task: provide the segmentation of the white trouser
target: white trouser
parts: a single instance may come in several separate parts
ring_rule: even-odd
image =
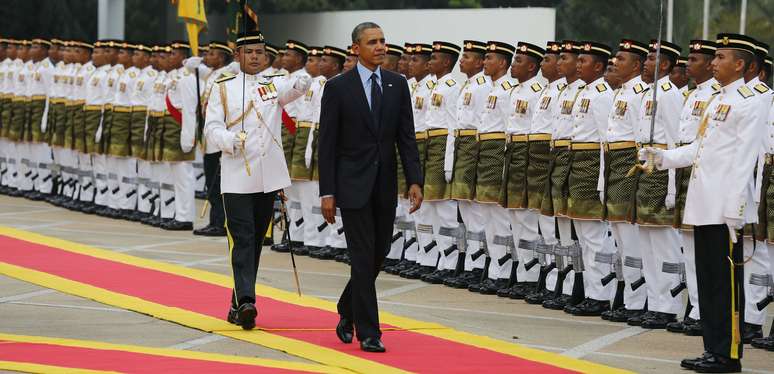
[[[468,232],[469,233],[484,233],[487,221],[486,221],[484,204],[468,201],[458,201],[460,214]],[[478,240],[474,240],[468,239],[466,245],[465,271],[470,271],[474,269],[482,269],[485,264],[485,260],[486,256],[481,256],[473,260],[472,255],[481,249],[482,242]]]
[[[301,200],[302,212],[302,216],[304,220],[303,241],[306,246],[324,247],[325,243],[325,231],[321,232],[317,230],[324,222],[324,217],[320,214],[314,214],[315,210],[319,211],[320,207],[319,186],[318,182],[314,181],[295,181]]]
[[[13,175],[17,171],[16,162],[16,145],[15,143],[4,138],[0,138],[0,154],[5,160],[4,164],[0,166],[5,172],[0,178],[0,185],[12,187],[16,184]]]
[[[431,202],[431,206],[434,210],[435,215],[434,232],[437,246],[433,249],[437,251],[439,256],[438,265],[438,270],[455,270],[459,251],[459,247],[447,256],[443,253],[453,245],[458,245],[457,238],[447,235],[441,235],[442,230],[444,231],[448,230],[452,231],[458,229],[459,225],[457,218],[457,202],[453,200],[445,200],[441,201],[435,201]]]
[[[554,245],[558,244],[558,240],[556,237],[556,219],[552,216],[546,216],[539,213],[538,221],[540,232],[544,242],[549,245]],[[546,290],[554,291],[557,277],[557,270],[551,270],[546,276]],[[553,255],[546,255],[545,263],[548,264],[554,262],[555,260]]]
[[[325,238],[325,245],[333,248],[344,249],[347,247],[346,242],[346,238],[343,229],[342,219],[341,218],[339,209],[337,209],[335,220],[334,224],[328,226],[327,230],[327,234]]]
[[[51,193],[53,185],[50,168],[53,163],[53,161],[51,149],[48,144],[40,142],[42,143],[30,143],[32,159],[34,163],[33,168],[35,178],[33,182],[35,190],[44,193]]]
[[[422,206],[415,213],[415,221],[417,229],[417,258],[416,262],[423,266],[431,266],[435,267],[437,259],[438,248],[437,243],[427,252],[425,250],[435,239],[433,227],[436,220],[435,213],[430,202],[423,202]]]
[[[508,210],[497,204],[482,204],[483,209],[486,211],[485,216],[487,220],[486,229],[487,245],[491,259],[488,274],[489,278],[494,280],[510,278],[513,262],[513,258],[509,259],[500,265],[498,260],[503,258],[507,254],[513,255],[511,247],[497,243],[502,243],[503,238],[512,238],[512,232],[510,228],[510,222]]]
[[[685,266],[686,283],[689,300],[692,306],[689,317],[699,321],[700,318],[700,313],[698,295],[698,290],[696,274],[695,247],[694,243],[693,230],[681,230],[683,254],[683,259]]]
[[[538,240],[540,236],[538,232],[539,222],[539,214],[535,211],[524,209],[509,209],[508,213],[510,220],[511,230],[518,258],[517,275],[518,282],[536,282],[539,275],[539,266],[535,265],[528,271],[524,266],[535,258],[535,251],[519,248],[519,242],[522,240],[533,242]]]
[[[119,208],[125,210],[135,210],[137,202],[137,160],[129,157],[122,157],[115,160],[118,166],[119,184],[119,192],[118,196]]]
[[[670,290],[679,285],[681,281],[681,276],[679,272],[664,272],[667,268],[679,269],[681,259],[679,234],[673,227],[662,227],[640,226],[639,234],[643,260],[643,271],[645,275],[648,303],[648,310],[653,311],[672,314],[680,313],[682,306],[682,298],[672,296]]]
[[[109,190],[108,193],[108,206],[113,209],[120,209],[121,196],[120,181],[122,176],[121,174],[122,170],[121,163],[122,158],[110,155],[106,156],[107,163],[108,185]]]
[[[151,204],[149,200],[155,192],[147,186],[152,180],[151,166],[150,162],[143,160],[137,160],[137,176],[138,180],[137,201],[137,210],[143,213],[152,213]]]
[[[644,308],[647,298],[647,290],[644,285],[633,291],[630,285],[640,279],[643,275],[642,269],[638,267],[627,266],[627,257],[634,263],[642,263],[642,252],[640,248],[638,230],[638,226],[628,223],[615,222],[617,223],[611,223],[611,229],[618,248],[618,255],[622,258],[623,266],[623,275],[626,286],[624,292],[624,303],[627,310],[640,310]]]
[[[298,222],[303,218],[301,194],[298,188],[298,181],[293,180],[290,187],[285,188],[285,195],[287,198],[287,212],[290,223],[290,237],[293,242],[303,242],[304,234],[304,222]]]
[[[195,194],[194,185],[195,177],[192,162],[189,161],[169,162],[173,177],[175,200],[174,208],[175,210],[175,220],[181,222],[189,222],[193,223],[195,215]]]
[[[175,186],[175,179],[172,170],[172,165],[168,162],[161,162],[157,164],[157,177],[160,183],[160,196],[161,218],[164,219],[170,219],[175,218],[176,205]]]
[[[95,204],[102,206],[106,206],[108,203],[108,198],[110,191],[108,184],[108,172],[107,159],[105,155],[98,154],[94,154],[92,158],[92,163],[96,181],[96,191]]]
[[[582,258],[584,265],[583,274],[585,297],[600,301],[611,300],[614,298],[616,283],[612,282],[603,287],[601,280],[610,273],[611,267],[596,261],[598,254],[606,255],[611,255],[615,253],[615,248],[612,243],[612,239],[608,239],[608,225],[606,222],[593,220],[574,220],[577,237],[582,249]]]
[[[391,243],[390,250],[385,258],[396,260],[401,259],[405,242],[414,236],[413,230],[405,230],[407,231],[399,230],[396,225],[393,231],[393,235],[400,233],[401,237],[397,240]],[[408,211],[409,201],[406,199],[398,198],[396,208],[396,222],[401,221],[408,222],[410,219],[413,223],[413,216],[408,218]]]
[[[572,238],[572,223],[570,219],[565,217],[557,217],[555,218],[559,232],[559,240],[558,244],[564,246],[571,246],[575,242]],[[564,280],[562,287],[563,294],[567,295],[571,295],[574,286],[575,270],[569,271]],[[565,256],[560,260],[564,260],[562,265],[558,260],[557,267],[552,272],[554,274],[552,282],[555,287],[550,290],[555,290],[556,283],[558,279],[558,272],[569,264],[570,257]]]
[[[73,187],[64,184],[71,181],[76,176],[72,173],[64,169],[74,168],[73,157],[72,150],[60,147],[52,147],[53,159],[53,164],[60,166],[60,181],[63,185],[61,191],[64,196],[73,196]],[[51,191],[54,193],[58,193],[60,191]]]
[[[206,191],[205,182],[203,162],[203,156],[204,154],[200,146],[195,146],[195,159],[193,163],[195,184],[195,192]]]
[[[745,238],[743,243],[744,251],[744,258],[749,260],[744,265],[744,275],[745,311],[744,322],[757,325],[763,325],[766,321],[766,309],[759,311],[756,304],[767,297],[768,289],[768,285],[762,285],[764,280],[768,280],[770,276],[770,255],[768,247],[766,243],[761,241],[755,241],[755,248],[753,248],[753,241],[749,238]]]
[[[95,198],[95,194],[97,190],[97,183],[94,172],[92,154],[78,152],[77,156],[79,160],[78,165],[79,171],[83,173],[84,175],[81,181],[80,190],[80,201],[85,202],[92,202]]]
[[[23,191],[31,191],[34,186],[31,178],[36,171],[30,166],[34,160],[31,154],[31,143],[23,142],[21,143],[17,143],[17,165],[18,169],[17,182],[17,188]]]

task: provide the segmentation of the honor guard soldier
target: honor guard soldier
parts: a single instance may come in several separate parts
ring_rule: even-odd
[[[12,54],[15,54],[15,47],[9,39],[0,38],[0,194],[9,194],[12,190],[9,184],[12,164],[8,161],[12,155],[13,143],[8,140],[7,130],[9,125],[6,121],[10,108],[9,94],[7,90],[9,78],[9,69],[15,56],[12,56],[9,50],[13,49]]]
[[[550,140],[550,136],[531,135],[531,129],[539,98],[545,88],[539,75],[540,65],[545,54],[545,50],[539,46],[519,41],[510,71],[511,76],[520,82],[511,90],[509,106],[510,113],[506,132],[508,137],[506,148],[503,185],[500,202],[501,206],[506,208],[510,224],[512,237],[510,251],[506,256],[510,255],[512,263],[509,283],[507,287],[498,290],[498,296],[507,297],[512,295],[516,298],[523,298],[529,291],[533,290],[538,279],[538,267],[534,266],[538,262],[531,262],[535,259],[534,251],[540,237],[538,226],[539,213],[528,209],[528,175],[530,136],[535,140]]]
[[[626,323],[633,325],[639,324],[644,328],[664,329],[667,323],[675,322],[675,317],[682,307],[682,301],[670,292],[681,283],[682,270],[679,233],[673,228],[674,210],[676,195],[675,170],[666,171],[639,172],[636,193],[636,222],[639,226],[639,245],[642,252],[644,277],[648,303],[648,312],[639,319],[631,319]],[[640,111],[638,143],[671,150],[679,141],[679,118],[684,98],[677,88],[669,79],[669,74],[680,55],[682,49],[675,44],[663,41],[651,40],[649,47],[649,53],[643,66],[642,79],[651,86],[651,91],[643,95]],[[655,103],[652,90],[657,90]]]
[[[469,285],[468,290],[485,294],[494,294],[507,285],[512,262],[509,243],[513,243],[507,212],[500,204],[501,197],[500,192],[502,187],[508,123],[513,108],[510,107],[510,94],[514,86],[509,70],[516,48],[509,44],[496,41],[488,41],[484,64],[484,72],[492,79],[492,87],[487,99],[487,103],[478,126],[477,138],[479,147],[474,212],[465,223],[469,231],[479,234],[478,240],[485,240],[486,255],[483,281]]]
[[[641,75],[643,64],[649,52],[647,45],[630,39],[622,39],[616,54],[615,67],[616,74],[623,83],[614,96],[613,105],[606,128],[604,161],[605,169],[605,182],[603,198],[605,202],[606,214],[617,248],[617,255],[621,262],[625,288],[623,292],[624,307],[602,314],[602,318],[617,322],[625,322],[630,318],[642,316],[644,310],[647,296],[642,273],[642,258],[636,226],[632,224],[634,217],[634,202],[636,191],[636,178],[627,176],[630,169],[637,161],[638,122],[640,115],[640,105],[644,95],[649,89],[648,85],[642,81]],[[619,287],[623,286],[619,281]]]
[[[91,156],[87,149],[86,114],[84,107],[92,75],[97,70],[92,59],[94,44],[79,40],[74,40],[70,42],[74,66],[67,78],[71,86],[66,105],[68,130],[65,131],[65,147],[69,147],[76,155],[78,181],[75,185],[73,199],[69,207],[86,213],[94,207],[93,203],[96,189]]]
[[[429,62],[432,52],[432,45],[420,43],[414,43],[412,50],[412,59],[409,67],[411,74],[416,78],[417,82],[412,94],[413,115],[416,139],[421,164],[424,172],[426,172],[425,163],[427,152],[427,115],[432,92],[436,84],[435,80],[429,69]],[[417,235],[417,246],[413,246],[407,250],[405,257],[411,261],[415,261],[415,265],[401,272],[400,276],[405,278],[416,279],[435,270],[435,264],[424,251],[425,246],[428,251],[433,247],[428,247],[432,241],[432,226],[429,215],[424,214],[429,209],[425,206],[420,208],[414,215]],[[408,187],[399,178],[398,187],[399,194],[404,194]],[[399,208],[397,212],[408,212],[408,200],[404,200],[404,209]],[[396,216],[401,214],[396,212]]]
[[[282,124],[282,108],[304,94],[309,88],[312,79],[304,75],[292,80],[263,78],[259,76],[259,56],[265,53],[263,36],[257,30],[241,35],[236,42],[236,58],[240,63],[242,72],[234,76],[219,79],[207,106],[205,133],[207,140],[221,150],[221,187],[225,209],[230,258],[234,279],[234,286],[228,320],[248,330],[255,326],[256,309],[255,304],[255,284],[263,239],[270,222],[277,191],[290,186],[290,180],[284,157],[280,135]]]
[[[754,225],[758,232],[749,232],[754,235],[745,235],[744,246],[745,257],[750,259],[744,263],[744,286],[746,303],[744,321],[742,328],[742,343],[749,344],[753,339],[762,338],[762,327],[766,320],[766,308],[759,309],[756,304],[768,297],[769,282],[764,281],[768,278],[769,254],[764,230],[766,221],[766,211],[759,209],[758,225]],[[744,74],[746,85],[754,92],[759,112],[759,120],[766,123],[772,103],[772,90],[760,80],[760,74],[763,69],[768,52],[769,46],[762,42],[755,40],[755,60]],[[766,199],[763,180],[767,168],[765,164],[765,154],[769,152],[765,143],[758,159],[754,194],[757,204]]]
[[[679,141],[678,146],[690,145],[696,138],[697,131],[704,112],[720,86],[712,75],[712,64],[717,48],[714,41],[702,40],[690,40],[688,59],[686,66],[686,75],[695,82],[696,87],[688,92],[683,105],[680,118]],[[690,226],[682,225],[682,219],[691,172],[691,166],[676,170],[676,181],[677,191],[674,212],[674,227],[680,231],[682,239],[682,259],[685,269],[685,283],[688,293],[688,302],[685,316],[682,321],[669,323],[666,330],[673,332],[679,332],[694,336],[701,335],[702,332],[696,275],[695,249],[693,239],[693,232]]]
[[[322,259],[332,259],[346,252],[346,238],[344,234],[341,220],[337,219],[335,223],[331,225],[324,221],[321,210],[319,206],[320,200],[316,199],[312,212],[315,216],[315,227],[325,239],[324,244],[325,248],[319,251],[311,253],[310,256]],[[324,83],[340,74],[347,56],[346,50],[330,46],[325,46],[322,50],[322,56],[319,63],[320,75],[322,83],[320,94],[314,96],[313,106],[317,109],[312,122],[319,123],[319,119],[321,107],[322,93],[325,87]],[[316,188],[319,189],[319,181],[317,162],[317,154],[316,147],[319,134],[319,128],[314,130],[314,135],[307,144],[306,155],[308,158],[309,164],[313,164]],[[340,217],[340,213],[337,209],[336,217]]]
[[[487,43],[465,39],[461,58],[459,62],[460,70],[466,77],[456,102],[456,111],[453,131],[449,134],[454,137],[453,147],[447,146],[444,164],[445,177],[449,182],[448,186],[450,199],[456,200],[463,222],[467,222],[472,213],[475,195],[477,160],[478,162],[478,144],[476,135],[492,84],[483,69],[484,57],[487,51]],[[484,263],[484,256],[478,256],[475,262],[471,255],[481,250],[480,241],[467,241],[468,233],[464,232],[464,244],[447,258],[448,264],[455,264],[455,277],[445,279],[443,283],[454,288],[467,288],[471,283],[480,281]]]
[[[669,79],[680,91],[684,96],[687,96],[687,92],[689,88],[688,84],[689,78],[686,71],[687,67],[687,62],[688,58],[684,56],[681,56],[677,58],[675,65],[669,75]]]
[[[110,128],[113,116],[112,104],[115,94],[117,80],[123,72],[123,67],[116,65],[119,46],[122,42],[115,40],[104,40],[99,43],[99,50],[97,54],[104,62],[102,74],[97,75],[95,95],[92,101],[87,98],[87,105],[95,105],[88,108],[95,112],[99,111],[99,113],[87,114],[86,120],[89,121],[87,129],[93,132],[86,137],[93,137],[93,153],[92,160],[97,186],[95,201],[97,208],[94,213],[101,216],[110,217],[117,217],[116,205],[112,196],[119,191],[113,192],[117,186],[117,174],[114,169],[110,169],[108,150],[110,134]],[[88,128],[97,124],[92,129]]]
[[[345,60],[344,67],[342,73],[347,71],[350,70],[355,67],[358,61],[358,57],[357,56],[351,47],[350,46],[347,50],[347,59]]]
[[[564,40],[557,67],[559,74],[565,78],[567,85],[558,95],[552,137],[552,150],[553,156],[549,179],[549,188],[544,197],[541,209],[545,215],[553,215],[556,220],[562,252],[556,254],[564,258],[556,260],[558,265],[561,260],[565,266],[558,266],[559,271],[553,297],[545,299],[542,305],[546,308],[560,310],[570,301],[579,302],[578,297],[571,299],[571,295],[576,294],[581,290],[583,285],[580,270],[580,248],[573,232],[571,220],[567,216],[567,209],[569,189],[568,183],[572,158],[570,147],[574,119],[572,109],[585,84],[578,76],[577,69],[577,60],[581,47],[577,41]],[[574,290],[577,286],[578,291]]]
[[[526,302],[532,304],[542,304],[546,296],[555,289],[558,270],[552,254],[553,248],[557,243],[553,213],[547,214],[542,214],[541,207],[546,194],[546,184],[550,175],[550,165],[552,160],[551,147],[551,138],[554,131],[554,120],[559,95],[567,85],[567,80],[558,72],[558,63],[562,49],[562,43],[555,41],[547,41],[545,52],[540,65],[542,77],[547,80],[536,105],[530,131],[528,163],[527,168],[527,196],[528,208],[540,214],[538,218],[538,225],[543,241],[541,248],[542,253],[538,254],[540,266],[537,283],[534,290],[528,294],[523,296]],[[508,297],[519,298],[523,297],[517,293],[511,293]]]
[[[456,269],[456,261],[448,261],[447,257],[458,249],[458,240],[463,239],[457,218],[458,204],[450,198],[450,178],[446,179],[445,166],[446,153],[454,150],[454,136],[449,134],[455,129],[457,99],[460,93],[461,86],[453,76],[453,69],[457,62],[461,49],[457,45],[442,41],[433,41],[432,52],[428,65],[431,74],[435,77],[436,83],[430,95],[426,114],[427,134],[425,170],[424,201],[425,222],[429,222],[432,227],[431,241],[420,250],[425,252],[425,262],[436,268],[433,272],[424,275],[420,278],[427,282],[439,284]]]
[[[582,273],[582,280],[585,299],[574,305],[570,303],[563,309],[566,313],[582,316],[599,316],[603,312],[609,310],[615,291],[615,284],[611,282],[603,285],[603,280],[612,270],[612,261],[607,261],[607,267],[598,258],[614,258],[615,249],[612,240],[608,238],[608,225],[604,220],[604,205],[599,197],[604,185],[604,166],[602,162],[604,129],[612,106],[613,93],[603,76],[612,53],[609,47],[600,43],[588,41],[580,43],[581,47],[578,62],[579,79],[587,83],[576,99],[572,110],[574,119],[571,135],[571,162],[568,184],[567,216],[572,219],[582,254],[577,264],[573,260],[574,270]]]
[[[194,235],[213,236],[225,236],[225,219],[220,189],[220,160],[221,152],[215,145],[209,142],[203,137],[201,141],[204,147],[204,155],[203,160],[208,201],[210,206],[209,211],[209,222],[207,226],[193,231]],[[233,57],[233,50],[225,42],[213,41],[209,45],[209,49],[205,58],[207,68],[211,71],[205,75],[201,107],[204,114],[212,94],[218,94],[216,80],[232,75],[230,67]],[[270,64],[274,61],[268,57],[271,53],[267,45],[267,60]],[[270,65],[267,69],[273,69]]]
[[[744,259],[739,231],[745,223],[755,223],[757,206],[751,193],[758,151],[763,145],[765,130],[764,122],[758,119],[761,112],[754,94],[743,79],[744,72],[755,57],[755,44],[751,38],[735,34],[718,34],[716,57],[713,61],[714,76],[722,86],[706,109],[699,126],[696,140],[690,145],[670,150],[648,147],[640,151],[640,158],[652,161],[654,166],[662,170],[692,166],[683,220],[684,224],[694,225],[697,276],[705,352],[700,358],[683,360],[680,366],[700,372],[741,372],[742,346],[741,342],[740,319],[744,314],[744,294],[740,291],[742,287]]]
[[[151,168],[145,144],[147,136],[149,117],[148,109],[150,100],[153,94],[153,82],[158,74],[151,64],[151,58],[153,51],[150,45],[139,43],[134,45],[132,57],[132,65],[137,71],[131,91],[132,119],[130,139],[131,153],[136,165],[136,174],[132,173],[136,180],[136,190],[134,194],[129,190],[129,199],[136,200],[136,204],[131,205],[134,201],[130,202],[130,206],[136,206],[136,210],[129,219],[136,221],[140,221],[149,217],[152,211],[149,199],[152,193],[150,186],[151,178]]]
[[[615,71],[615,56],[614,58],[609,59],[607,69],[605,75],[605,79],[608,84],[614,90],[618,90],[622,83],[618,77]]]
[[[282,69],[278,69],[274,67],[275,63],[281,59],[278,56],[279,52],[279,48],[266,42],[266,52],[265,57],[268,64],[266,68],[262,70],[260,74],[264,76],[272,76],[277,74],[284,75],[287,72]]]
[[[272,248],[282,251],[293,250],[302,251],[304,232],[301,196],[293,184],[285,190],[285,196],[287,200],[288,214],[290,221],[290,237],[293,242],[273,246]],[[308,59],[309,47],[303,43],[293,40],[288,40],[285,45],[286,49],[282,59],[283,67],[289,74],[285,78],[292,87],[300,77],[310,78],[306,71],[305,66]],[[304,103],[303,98],[298,98],[295,102],[288,103],[284,108],[286,114],[283,118],[282,139],[286,162],[289,169],[293,159],[293,151],[295,143],[295,133],[297,129],[296,121],[301,108]]]
[[[51,150],[46,140],[48,109],[48,89],[53,81],[53,72],[54,66],[48,56],[48,52],[51,45],[50,41],[43,39],[33,39],[29,53],[33,63],[30,78],[27,82],[27,94],[30,98],[29,114],[26,134],[29,162],[29,170],[33,174],[28,178],[32,181],[33,192],[27,197],[33,200],[42,200],[51,192],[52,184],[49,167],[53,162],[51,155]]]
[[[9,166],[7,174],[8,185],[11,189],[10,196],[23,196],[21,176],[23,167],[21,163],[21,158],[22,147],[21,142],[23,125],[22,120],[25,115],[25,109],[23,108],[25,101],[23,94],[19,93],[24,82],[23,78],[26,55],[26,51],[21,40],[13,40],[7,52],[13,58],[8,67],[6,74],[7,95],[10,95],[10,102],[4,108],[4,131],[11,147],[8,152],[7,162]]]
[[[306,255],[320,251],[324,247],[326,239],[318,228],[324,221],[322,215],[314,213],[316,207],[319,212],[319,186],[317,182],[318,177],[315,173],[314,156],[316,152],[315,134],[319,124],[320,101],[325,80],[320,74],[319,63],[323,54],[323,47],[311,46],[309,50],[305,70],[312,80],[312,84],[304,96],[296,114],[296,131],[292,154],[292,159],[289,164],[290,176],[300,201],[303,224],[303,230],[300,237],[291,237],[296,240],[305,244],[301,247],[293,249],[297,255]]]
[[[64,198],[60,193],[64,173],[63,166],[69,164],[70,152],[63,153],[61,148],[64,142],[63,132],[65,125],[65,90],[66,84],[63,78],[69,66],[63,59],[65,42],[60,39],[52,38],[50,47],[48,51],[49,59],[52,65],[49,82],[47,87],[48,93],[48,109],[46,131],[45,137],[53,158],[49,169],[52,186],[51,193],[45,198],[50,204],[59,205],[64,202]],[[68,175],[68,183],[71,177]]]
[[[384,69],[394,72],[399,73],[398,68],[399,62],[403,53],[403,48],[400,46],[388,43],[386,46],[386,58],[384,63],[380,66]]]

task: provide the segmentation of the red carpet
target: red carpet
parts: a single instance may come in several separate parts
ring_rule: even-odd
[[[234,373],[242,372],[281,373],[322,372],[328,368],[318,365],[304,364],[195,352],[132,346],[121,346],[103,343],[66,340],[41,337],[11,336],[0,336],[0,368],[20,370],[30,370],[29,364],[64,368],[135,373]]]
[[[548,363],[544,355],[541,362],[530,360],[531,357],[520,357],[429,335],[420,331],[385,331],[383,339],[389,350],[387,354],[371,354],[360,351],[357,344],[346,345],[339,342],[333,330],[338,320],[337,314],[329,311],[295,304],[259,295],[256,302],[259,309],[258,328],[273,334],[313,344],[406,371],[426,373],[435,372],[483,372],[566,373],[571,371]],[[221,319],[225,317],[229,303],[230,289],[192,278],[133,265],[95,257],[18,239],[8,236],[0,236],[0,260],[9,264],[46,273],[140,299]],[[584,371],[610,371],[615,369],[583,362]],[[573,360],[557,355],[551,355],[566,368]],[[325,329],[322,331],[304,331],[304,329]],[[294,329],[297,331],[283,331],[283,329]],[[385,324],[383,328],[395,328]]]

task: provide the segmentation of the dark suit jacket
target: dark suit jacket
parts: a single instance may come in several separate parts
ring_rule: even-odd
[[[379,124],[374,122],[357,68],[353,69],[328,81],[325,86],[322,98],[318,147],[318,161],[320,196],[334,195],[338,206],[343,209],[359,209],[366,205],[377,184],[380,192],[379,202],[382,207],[394,207],[397,203],[397,182],[396,145],[400,156],[407,183],[423,185],[423,177],[416,144],[410,93],[406,79],[399,75],[382,69],[382,102]]]

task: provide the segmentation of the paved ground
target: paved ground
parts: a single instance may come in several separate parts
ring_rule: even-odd
[[[701,353],[701,339],[607,322],[597,318],[573,317],[559,311],[552,311],[518,301],[480,295],[383,274],[377,284],[381,309],[412,318],[440,323],[453,328],[642,373],[669,373],[686,372],[679,368],[679,359]],[[307,362],[301,358],[221,336],[210,334],[54,291],[0,275],[0,333],[37,335],[181,349]],[[142,257],[230,275],[226,259],[226,238],[196,238],[189,232],[169,232],[135,223],[114,220],[67,211],[44,203],[0,196],[0,224]],[[302,289],[306,295],[335,300],[347,278],[348,266],[340,263],[301,257],[296,259],[301,273]],[[285,290],[295,291],[289,256],[267,250],[262,258],[259,282]],[[746,372],[774,374],[774,353],[746,347],[744,365]],[[774,312],[769,307],[769,318],[763,331],[768,332]]]

